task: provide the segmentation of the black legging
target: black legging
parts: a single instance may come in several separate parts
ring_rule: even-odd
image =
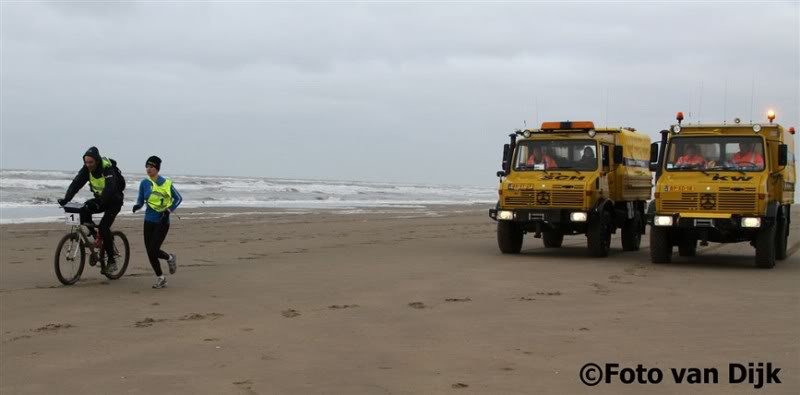
[[[152,222],[144,221],[144,241],[150,263],[154,271],[157,276],[163,276],[159,259],[169,259],[169,255],[167,253],[160,249],[168,233],[170,225],[168,222]]]
[[[94,210],[90,210],[85,204],[80,213],[81,222],[95,226],[92,218],[92,214],[103,212],[104,214],[98,227],[100,235],[103,240],[103,246],[109,261],[114,261],[113,239],[111,233],[111,227],[118,213],[120,212],[122,204],[115,204],[112,206],[107,207],[102,205],[99,199],[91,199],[85,203],[93,202],[95,203],[87,206],[94,206]]]

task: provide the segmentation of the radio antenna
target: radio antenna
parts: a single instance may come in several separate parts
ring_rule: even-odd
[[[698,108],[697,112],[698,122],[702,122],[702,108],[703,88],[703,81],[701,81],[699,87],[699,91]]]
[[[753,73],[751,89],[751,105],[750,122],[752,125],[753,121],[754,101],[755,81],[755,73]]]
[[[727,93],[728,89],[727,78],[725,81],[724,95],[723,104],[723,124],[726,124],[727,120]]]

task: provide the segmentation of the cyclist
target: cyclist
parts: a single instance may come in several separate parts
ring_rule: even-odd
[[[113,273],[117,270],[114,253],[111,232],[111,227],[123,204],[125,181],[114,160],[100,156],[99,150],[93,146],[88,149],[83,157],[84,166],[80,170],[69,186],[63,199],[59,199],[58,203],[62,206],[69,202],[83,187],[88,182],[95,198],[86,201],[80,213],[81,222],[87,224],[94,234],[96,226],[92,218],[92,214],[99,213],[104,213],[99,225],[99,237],[95,235],[98,240],[105,240],[104,246],[107,263],[104,273]]]
[[[156,156],[150,156],[146,162],[146,172],[148,177],[141,181],[136,205],[132,208],[134,213],[147,204],[144,221],[144,242],[150,263],[157,277],[152,288],[158,289],[163,288],[168,284],[162,271],[159,259],[166,259],[168,264],[170,274],[174,274],[177,267],[176,254],[169,254],[160,249],[167,235],[170,225],[169,215],[182,203],[182,197],[174,187],[171,180],[159,175],[162,160]]]

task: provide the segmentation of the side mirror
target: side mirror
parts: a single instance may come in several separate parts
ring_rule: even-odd
[[[652,172],[657,172],[659,167],[657,162],[651,162],[649,165],[649,170]]]
[[[615,145],[613,154],[614,158],[614,162],[616,166],[617,165],[623,164],[624,158],[623,151],[623,147],[621,146],[616,146]]]
[[[502,168],[504,172],[507,172],[509,168],[510,158],[510,144],[504,144],[503,151],[502,164]]]
[[[496,172],[497,177],[502,177],[506,176],[507,172],[503,170]]]
[[[778,146],[778,166],[786,166],[788,162],[788,147],[786,144],[782,144]]]
[[[650,147],[650,163],[654,163],[658,162],[659,150],[659,144],[657,143],[652,143]]]

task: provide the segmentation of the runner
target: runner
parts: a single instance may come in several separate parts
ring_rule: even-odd
[[[137,204],[132,208],[134,213],[147,204],[143,226],[144,241],[150,263],[157,277],[153,286],[156,290],[164,287],[168,284],[162,271],[159,259],[167,260],[170,274],[174,274],[177,267],[176,255],[164,252],[161,248],[169,230],[170,224],[170,214],[182,203],[182,197],[173,186],[172,181],[159,175],[162,160],[156,156],[152,156],[146,160],[147,177],[140,182]]]

